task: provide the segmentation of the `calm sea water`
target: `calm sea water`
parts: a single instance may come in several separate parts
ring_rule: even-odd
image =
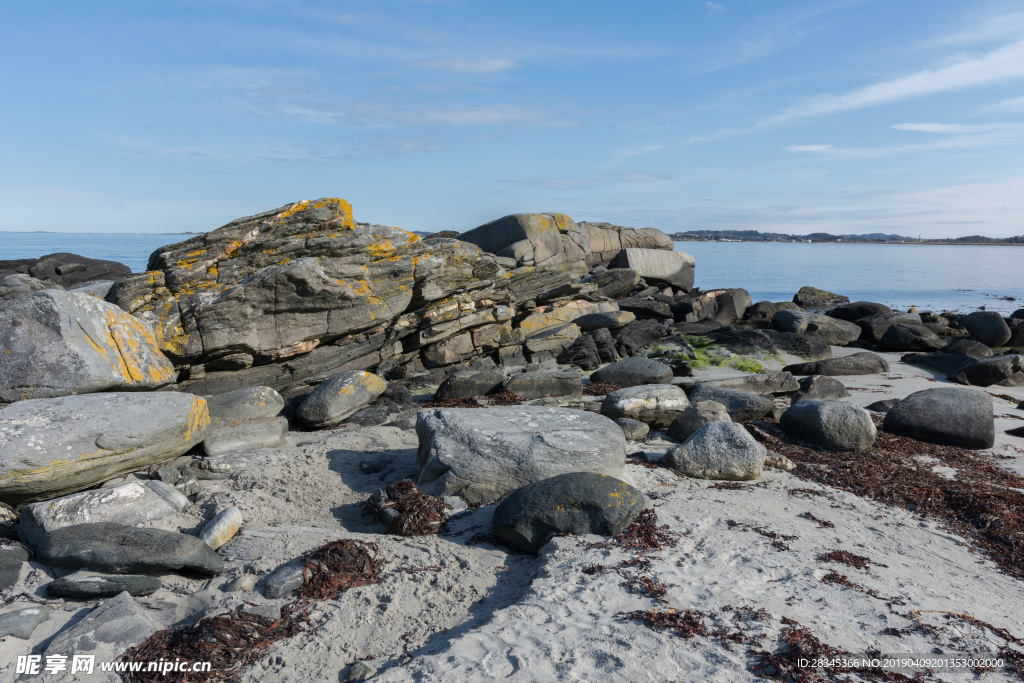
[[[741,287],[748,290],[753,300],[789,301],[801,286],[812,286],[848,296],[852,300],[867,300],[883,303],[897,310],[915,306],[922,310],[972,311],[982,307],[1006,314],[1024,306],[1024,248],[991,246],[742,243],[702,242],[675,242],[676,250],[692,254],[696,259],[695,284],[703,289]],[[1016,301],[1001,300],[1005,296],[1014,297]]]
[[[915,305],[921,310],[974,310],[983,306],[1006,314],[1024,306],[1024,247],[983,246],[811,244],[676,242],[676,249],[692,254],[696,260],[696,285],[704,289],[739,286],[748,290],[753,300],[789,301],[800,287],[809,285],[846,295],[852,300],[873,300],[901,310]],[[150,254],[158,247],[187,239],[187,235],[0,232],[0,260],[37,257],[54,252],[68,252],[125,263],[135,272],[144,271]],[[1016,301],[1001,300],[1006,296],[1015,297]]]

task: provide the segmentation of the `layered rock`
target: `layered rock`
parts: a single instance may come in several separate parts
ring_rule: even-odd
[[[654,228],[645,228],[635,229],[602,222],[591,222],[583,221],[578,224],[589,244],[590,254],[585,258],[588,266],[601,265],[608,266],[615,257],[624,249],[635,248],[673,251],[674,247],[671,238],[663,232]]]
[[[581,276],[587,271],[587,259],[591,254],[590,241],[582,228],[567,215],[556,213],[522,213],[508,215],[461,234],[458,240],[474,244],[489,253],[516,260],[517,266],[555,267]]]

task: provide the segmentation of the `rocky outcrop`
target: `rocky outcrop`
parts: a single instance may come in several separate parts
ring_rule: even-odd
[[[20,401],[0,410],[0,501],[13,504],[47,499],[77,491],[182,454],[203,440],[210,421],[205,400],[196,396],[171,392],[147,393],[100,393],[78,396]]]
[[[486,409],[432,409],[419,411],[416,428],[419,444],[417,459],[417,483],[422,491],[431,495],[458,495],[475,504],[497,501],[519,487],[563,473],[585,471],[618,476],[625,461],[625,439],[622,431],[611,419],[583,411],[532,406],[518,406]]]
[[[0,348],[2,355],[0,366],[0,403],[36,398],[44,398],[113,390],[142,390],[159,388],[175,382],[176,374],[171,363],[158,349],[156,340],[145,323],[115,306],[92,296],[59,290],[43,290],[15,300],[0,310]]]
[[[579,275],[586,273],[591,250],[589,239],[582,228],[567,215],[555,213],[523,213],[507,215],[461,234],[458,239],[475,245],[486,252],[515,260],[518,266],[552,267]]]
[[[646,280],[666,284],[688,292],[693,288],[695,260],[692,256],[683,252],[667,251],[656,249],[645,249],[627,248],[620,252],[611,264],[618,268],[629,268]]]
[[[671,310],[675,322],[685,322],[689,323],[705,320],[713,320],[724,325],[730,325],[744,318],[745,314],[752,305],[751,299],[748,292],[743,289],[719,289],[687,295],[672,305]]]
[[[59,289],[68,289],[80,284],[105,280],[119,280],[131,274],[130,267],[115,261],[93,259],[75,254],[62,252],[51,254],[35,259],[21,259],[0,261],[0,281],[11,275],[24,275],[48,285],[54,285]]]
[[[602,265],[607,266],[623,249],[634,248],[674,251],[674,247],[671,237],[659,230],[650,227],[637,229],[619,226],[603,222],[593,222],[583,221],[578,224],[589,244],[590,252],[586,259],[589,266]]]

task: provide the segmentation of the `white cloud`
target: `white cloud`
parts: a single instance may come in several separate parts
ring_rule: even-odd
[[[840,95],[824,95],[808,98],[757,125],[761,127],[783,123],[802,118],[823,115],[885,104],[918,97],[1024,77],[1024,41],[1020,41],[975,57],[964,56],[952,60],[937,68],[921,70],[904,76],[856,89]]]
[[[1024,113],[1024,96],[1020,97],[1008,99],[987,107],[981,110],[984,113],[996,111],[1020,112]]]
[[[723,5],[716,4],[710,0],[706,0],[705,5],[707,12],[708,17],[714,18],[727,10]]]
[[[487,58],[483,59],[442,59],[419,61],[416,65],[427,69],[466,74],[490,74],[503,72],[517,68],[519,64],[513,60],[494,58]]]
[[[784,147],[784,151],[788,151],[802,153],[815,153],[826,152],[834,149],[833,145],[814,145],[810,144],[808,145],[792,145]]]
[[[809,145],[792,145],[784,147],[784,151],[806,154],[812,154],[834,158],[861,159],[877,158],[912,153],[928,152],[942,150],[980,147],[1004,140],[1008,137],[1000,132],[990,134],[956,135],[939,139],[925,143],[882,146],[851,147],[847,148],[830,145],[813,144]]]

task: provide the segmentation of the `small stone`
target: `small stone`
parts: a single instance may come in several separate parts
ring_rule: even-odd
[[[46,585],[47,594],[52,597],[72,599],[90,599],[114,597],[124,591],[135,597],[150,595],[161,588],[161,582],[158,577],[146,575],[102,574],[93,572],[79,571],[57,579]]]
[[[303,567],[296,563],[289,563],[276,570],[266,577],[264,582],[263,595],[269,599],[276,599],[285,597],[304,584]]]
[[[764,467],[787,472],[792,471],[795,467],[795,463],[787,457],[768,449]]]
[[[247,592],[253,589],[259,580],[257,575],[245,572],[230,581],[222,588],[226,592]]]
[[[242,516],[237,507],[231,506],[221,511],[205,525],[200,535],[200,539],[215,550],[229,541],[238,531],[242,522]]]
[[[375,676],[377,672],[376,668],[369,665],[366,662],[360,661],[353,664],[347,675],[345,680],[356,682],[369,680]]]

